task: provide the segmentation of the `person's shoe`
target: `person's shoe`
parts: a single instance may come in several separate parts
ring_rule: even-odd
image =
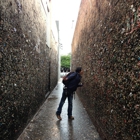
[[[56,115],[59,120],[62,120],[61,116],[57,114]]]
[[[74,117],[73,116],[69,116],[68,119],[70,120],[74,120]]]

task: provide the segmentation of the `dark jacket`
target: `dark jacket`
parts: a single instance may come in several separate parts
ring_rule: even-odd
[[[77,87],[80,87],[82,85],[78,84],[81,82],[81,78],[82,78],[80,74],[76,72],[73,73],[67,77],[70,81],[67,87],[67,89],[73,92],[76,91]],[[73,80],[70,80],[71,79]]]

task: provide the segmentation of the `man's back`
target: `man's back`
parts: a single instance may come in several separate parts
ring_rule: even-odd
[[[73,80],[70,80],[70,81],[67,87],[68,89],[68,90],[72,91],[76,91],[77,88],[79,83],[80,83],[81,79],[81,75],[79,73],[76,72],[72,73],[69,77],[68,75],[68,80],[71,79]],[[73,79],[73,77],[74,77],[74,78]]]

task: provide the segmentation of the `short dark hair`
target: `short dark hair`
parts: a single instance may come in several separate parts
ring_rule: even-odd
[[[78,73],[80,73],[82,69],[81,67],[77,67],[75,71]]]

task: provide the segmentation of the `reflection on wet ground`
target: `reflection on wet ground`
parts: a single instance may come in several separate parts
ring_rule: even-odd
[[[75,119],[73,120],[68,120],[67,113],[67,104],[68,106],[67,99],[63,107],[62,113],[61,115],[62,119],[61,121],[56,118],[55,113],[59,103],[61,97],[63,85],[60,80],[55,88],[48,98],[44,103],[28,125],[18,139],[19,140],[101,140],[101,139],[95,128],[82,105],[77,95],[75,95],[75,99],[73,101],[73,115]]]

